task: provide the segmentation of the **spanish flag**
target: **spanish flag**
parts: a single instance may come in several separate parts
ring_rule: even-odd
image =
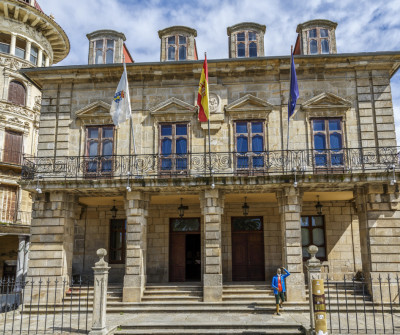
[[[198,95],[197,104],[199,107],[198,117],[200,122],[204,122],[208,121],[209,117],[209,104],[208,81],[208,73],[207,60],[206,55],[203,66],[203,67],[199,84]]]

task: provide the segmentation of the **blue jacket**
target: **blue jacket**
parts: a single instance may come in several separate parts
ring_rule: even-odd
[[[282,269],[286,272],[285,274],[281,274],[281,278],[282,292],[286,292],[285,284],[285,280],[283,280],[291,274],[285,269]],[[275,275],[272,280],[272,287],[274,290],[274,294],[278,294],[278,275]]]

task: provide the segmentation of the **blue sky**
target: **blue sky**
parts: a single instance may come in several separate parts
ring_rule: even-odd
[[[135,62],[158,61],[160,44],[158,30],[174,25],[184,25],[196,29],[198,34],[196,41],[199,56],[206,52],[208,59],[228,58],[228,40],[226,28],[234,24],[249,21],[267,25],[265,37],[265,56],[288,55],[290,52],[290,46],[295,43],[297,24],[313,19],[328,19],[338,23],[336,35],[338,53],[349,53],[400,50],[400,0],[309,0],[305,1],[293,0],[204,0],[200,1],[188,0],[53,0],[37,0],[46,14],[53,14],[57,23],[65,30],[70,39],[71,49],[69,56],[58,65],[87,64],[88,44],[86,34],[99,29],[113,29],[124,33],[127,38],[126,44]],[[400,71],[392,79],[392,89],[398,138],[400,140]]]

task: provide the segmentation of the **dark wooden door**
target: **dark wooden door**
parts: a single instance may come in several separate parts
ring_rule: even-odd
[[[232,218],[232,277],[233,281],[265,281],[264,256],[264,248],[263,227],[261,218],[244,218]]]
[[[185,282],[185,264],[186,260],[185,249],[186,234],[170,234],[170,250],[169,265],[170,263],[169,270],[169,282]]]
[[[5,141],[3,161],[7,163],[17,164],[21,164],[22,150],[22,134],[7,130],[6,129],[5,136]]]

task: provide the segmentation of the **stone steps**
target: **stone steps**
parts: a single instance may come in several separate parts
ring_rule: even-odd
[[[164,284],[160,285],[154,284],[146,285],[142,298],[142,302],[169,302],[173,301],[184,302],[201,302],[202,300],[203,293],[201,284],[197,284],[189,285],[187,284],[181,285],[174,283]]]

